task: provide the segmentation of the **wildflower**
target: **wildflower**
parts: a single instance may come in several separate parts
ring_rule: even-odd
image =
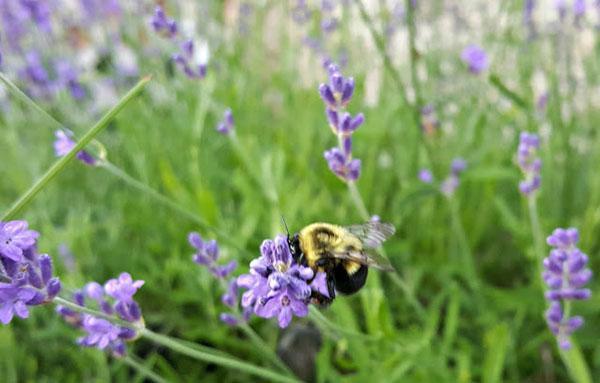
[[[585,15],[586,11],[586,4],[585,0],[574,0],[573,5],[573,12],[576,24],[579,24]]]
[[[106,282],[103,286],[96,282],[90,282],[81,290],[73,293],[73,301],[80,306],[96,309],[109,316],[131,323],[132,327],[118,325],[105,318],[100,318],[90,314],[84,314],[63,306],[58,306],[56,311],[62,316],[65,321],[75,327],[85,331],[86,335],[78,339],[77,344],[86,347],[93,347],[103,350],[107,350],[117,357],[125,356],[126,350],[125,342],[135,340],[138,334],[133,325],[143,326],[143,320],[141,310],[133,296],[145,282],[140,280],[134,281],[129,273],[124,272],[119,275],[118,279],[112,279]]]
[[[451,171],[449,175],[442,183],[440,187],[440,191],[447,197],[451,197],[460,184],[460,180],[459,175],[466,169],[467,165],[465,160],[461,158],[455,158],[451,164]]]
[[[237,266],[237,262],[234,260],[224,265],[219,265],[215,262],[219,259],[219,248],[217,242],[213,240],[207,242],[202,240],[201,236],[197,232],[193,232],[188,235],[188,241],[192,247],[196,248],[196,252],[193,256],[193,261],[198,264],[206,266],[211,273],[216,277],[220,279],[225,279],[232,274]]]
[[[540,145],[539,136],[533,133],[522,132],[520,136],[520,141],[517,153],[517,162],[525,177],[525,179],[519,183],[519,189],[526,197],[531,195],[541,186],[541,178],[540,174],[541,166],[541,159],[535,156]]]
[[[550,306],[546,313],[546,317],[549,328],[557,338],[559,345],[562,349],[567,350],[571,347],[569,337],[576,330],[584,324],[583,318],[579,316],[567,317],[569,310],[562,308],[569,306],[572,300],[587,300],[591,295],[591,290],[583,288],[591,279],[593,273],[586,267],[589,257],[576,247],[579,237],[578,229],[573,228],[565,229],[557,228],[547,239],[547,243],[554,248],[543,262],[544,270],[542,277],[548,288],[546,299],[550,301]]]
[[[38,232],[28,229],[27,221],[0,222],[0,281],[0,323],[9,324],[15,315],[21,318],[27,318],[29,314],[28,306],[35,306],[49,302],[59,293],[61,286],[59,279],[53,276],[52,259],[46,254],[38,254],[37,247]]]
[[[219,133],[226,135],[230,134],[233,131],[234,127],[234,120],[232,112],[233,111],[229,108],[228,107],[224,113],[223,119],[218,123],[217,128],[216,128]]]
[[[308,314],[308,306],[313,291],[321,292],[328,296],[326,284],[326,278],[324,273],[315,274],[311,268],[302,266],[295,263],[290,252],[286,236],[279,235],[273,240],[264,240],[260,248],[261,256],[250,263],[250,273],[242,275],[237,278],[237,285],[246,290],[242,296],[242,307],[258,316],[265,318],[277,317],[279,325],[282,329],[288,326],[293,316],[303,317]]]
[[[62,60],[55,63],[55,69],[57,76],[57,85],[61,88],[65,88],[69,91],[71,95],[75,100],[79,100],[85,97],[85,90],[80,82],[79,82],[76,70],[69,62]]]
[[[151,20],[151,25],[158,34],[163,36],[167,38],[172,38],[177,35],[178,29],[176,21],[167,17],[164,10],[161,6],[156,6],[154,14]]]
[[[488,56],[484,50],[480,47],[476,45],[472,44],[464,48],[461,54],[461,58],[468,66],[470,71],[474,74],[478,74],[482,72],[488,68],[489,64]]]
[[[24,79],[29,85],[29,89],[34,97],[41,97],[43,98],[51,96],[53,89],[49,74],[46,69],[38,52],[36,51],[30,51],[25,56],[25,66],[20,71],[20,77]]]
[[[202,79],[206,76],[207,66],[202,56],[202,52],[197,47],[193,40],[190,39],[181,44],[181,52],[172,56],[173,60],[184,74],[189,78],[196,79]]]
[[[433,182],[433,175],[429,169],[421,169],[418,176],[419,180],[425,183],[429,184]]]
[[[365,119],[364,115],[360,113],[353,117],[350,113],[346,112],[345,109],[352,97],[355,87],[353,78],[345,78],[341,73],[337,65],[332,64],[328,66],[329,76],[329,83],[319,85],[319,92],[326,105],[326,115],[331,129],[338,138],[339,146],[331,149],[324,152],[324,156],[331,171],[341,179],[346,182],[356,181],[360,175],[361,165],[361,161],[352,157],[352,134],[363,124]]]
[[[554,0],[554,5],[558,13],[560,21],[561,20],[562,20],[566,17],[567,9],[567,4],[566,0]]]
[[[56,140],[54,141],[54,145],[55,155],[58,157],[62,157],[71,151],[76,144],[72,138],[68,134],[61,130],[57,130],[55,133]],[[79,160],[86,164],[91,166],[95,165],[97,161],[91,154],[84,150],[78,152],[76,156]]]

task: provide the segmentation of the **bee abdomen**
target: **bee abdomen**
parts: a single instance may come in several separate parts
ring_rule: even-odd
[[[343,294],[353,294],[362,288],[365,284],[368,272],[368,267],[362,264],[354,273],[350,274],[347,269],[347,265],[342,262],[336,265],[333,271],[333,276],[336,290]]]

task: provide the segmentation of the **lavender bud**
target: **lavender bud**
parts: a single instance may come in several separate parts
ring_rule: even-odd
[[[61,289],[61,284],[59,279],[57,278],[53,278],[48,281],[48,282],[46,286],[47,296],[47,300],[51,300],[58,295]]]
[[[44,284],[47,284],[48,282],[52,277],[53,268],[52,265],[52,261],[50,257],[46,254],[42,254],[39,258],[39,263],[42,280]]]
[[[236,317],[231,314],[227,313],[221,313],[219,317],[221,321],[230,326],[236,326],[239,322],[239,321]]]
[[[337,106],[337,102],[331,89],[328,84],[321,84],[319,87],[319,92],[323,101],[327,103],[327,104],[330,108],[335,109]]]

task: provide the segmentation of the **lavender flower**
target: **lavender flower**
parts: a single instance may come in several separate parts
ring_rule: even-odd
[[[429,184],[433,182],[433,175],[429,169],[421,169],[419,173],[418,177],[421,182]]]
[[[62,60],[55,63],[55,69],[57,77],[57,86],[60,88],[64,88],[68,89],[71,95],[75,100],[79,100],[84,98],[86,93],[82,85],[79,81],[77,73],[74,67],[67,61]]]
[[[20,76],[29,86],[29,90],[34,97],[47,98],[51,96],[53,91],[53,87],[48,73],[38,52],[34,51],[30,51],[25,56],[25,66],[20,71]]]
[[[61,130],[57,130],[55,134],[54,148],[56,157],[62,157],[71,151],[76,144],[73,140],[68,134]],[[91,154],[84,150],[78,152],[76,156],[79,160],[86,164],[91,166],[95,165],[97,161]]]
[[[458,187],[460,183],[460,174],[466,169],[467,165],[466,161],[461,158],[455,158],[451,164],[451,171],[448,177],[444,180],[440,186],[440,191],[448,198],[452,197],[455,191]]]
[[[180,69],[188,78],[195,79],[202,79],[206,76],[207,66],[203,59],[200,51],[192,39],[191,39],[184,42],[181,46],[180,53],[173,55],[172,59]]]
[[[273,240],[264,240],[260,248],[261,256],[250,263],[250,273],[242,275],[237,278],[237,285],[246,290],[242,296],[242,306],[250,312],[260,317],[267,318],[277,317],[279,325],[282,329],[288,326],[293,316],[303,317],[308,314],[308,306],[313,291],[317,291],[328,297],[325,273],[314,273],[311,268],[302,266],[295,263],[290,252],[286,236],[279,235]]]
[[[476,45],[472,44],[464,48],[461,54],[461,58],[468,66],[470,71],[474,74],[479,74],[488,68],[489,64],[489,60],[487,55],[485,51],[480,47]]]
[[[578,25],[582,22],[581,21],[585,15],[586,11],[586,4],[585,0],[574,0],[573,5],[573,12],[576,24]]]
[[[517,156],[518,164],[526,179],[519,183],[519,190],[526,196],[530,196],[541,186],[541,178],[540,174],[541,166],[541,159],[535,156],[540,145],[539,138],[535,133],[522,132],[520,136],[520,142],[518,147]]]
[[[188,234],[188,241],[192,247],[196,248],[196,252],[193,256],[193,261],[200,265],[206,266],[211,273],[216,277],[220,279],[225,279],[231,275],[237,266],[237,262],[234,260],[224,265],[218,265],[217,261],[219,257],[219,248],[217,242],[213,240],[207,242],[202,240],[201,236],[196,231]]]
[[[548,288],[546,297],[550,302],[550,307],[546,313],[546,317],[549,328],[557,338],[559,345],[562,349],[567,350],[571,347],[569,338],[572,333],[584,324],[583,318],[579,316],[567,317],[570,313],[570,304],[572,300],[585,300],[591,296],[591,290],[583,288],[590,280],[592,276],[591,270],[587,268],[588,256],[575,247],[579,239],[578,229],[573,228],[565,229],[557,228],[547,239],[547,243],[554,248],[543,262],[544,270],[542,277]]]
[[[158,34],[163,36],[167,38],[172,38],[177,35],[178,29],[176,21],[167,17],[163,9],[160,5],[155,8],[154,14],[151,20],[151,25]]]
[[[560,21],[561,20],[562,20],[566,17],[567,9],[567,4],[566,0],[554,0],[554,5],[558,13]]]
[[[223,119],[218,123],[216,130],[220,133],[225,135],[229,135],[234,129],[234,120],[232,112],[233,111],[229,108],[228,107],[224,113]]]
[[[73,301],[80,306],[89,307],[100,310],[105,314],[132,323],[132,325],[143,326],[143,320],[141,310],[133,296],[145,281],[133,281],[130,274],[125,272],[120,274],[119,278],[107,281],[103,288],[98,282],[90,282],[81,290],[73,293]],[[78,339],[77,344],[86,347],[93,347],[103,350],[108,350],[117,357],[125,356],[126,351],[125,341],[135,340],[138,334],[136,330],[130,327],[118,325],[106,319],[87,314],[83,314],[63,306],[58,306],[57,311],[69,324],[84,331],[86,335]]]
[[[353,117],[344,110],[351,99],[354,91],[354,78],[345,78],[341,73],[338,66],[331,64],[328,69],[329,73],[329,83],[319,85],[319,92],[326,105],[326,115],[331,129],[338,138],[339,146],[324,152],[324,156],[331,171],[341,179],[346,182],[356,181],[360,175],[361,165],[361,161],[357,159],[352,159],[352,135],[364,122],[364,115],[360,113]]]
[[[37,240],[40,234],[28,228],[27,221],[0,222],[0,281],[0,322],[7,324],[11,322],[12,318],[16,315],[22,318],[27,318],[29,314],[28,306],[34,306],[50,302],[59,293],[61,286],[59,279],[53,276],[52,259],[46,254],[37,254]]]

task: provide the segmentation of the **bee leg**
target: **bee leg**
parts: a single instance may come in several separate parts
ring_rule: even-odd
[[[335,299],[335,287],[332,270],[331,270],[327,272],[327,284],[329,297],[331,300]]]

